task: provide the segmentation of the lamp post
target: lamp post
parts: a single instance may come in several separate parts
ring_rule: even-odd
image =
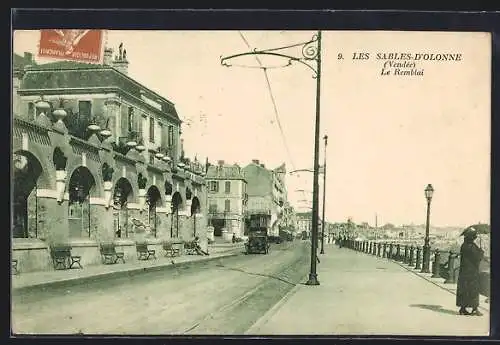
[[[323,175],[323,203],[322,218],[322,222],[321,243],[321,247],[320,254],[324,254],[324,238],[325,218],[325,210],[326,190],[326,150],[328,138],[327,134],[323,137],[324,141],[324,154]]]
[[[318,206],[319,202],[318,198],[319,190],[318,186],[319,160],[319,145],[320,117],[321,60],[321,32],[320,29],[314,37],[307,42],[276,48],[264,50],[255,50],[248,52],[221,58],[221,64],[225,66],[231,66],[227,61],[238,57],[251,55],[255,56],[264,55],[288,59],[288,63],[283,67],[288,66],[295,62],[303,64],[314,72],[313,76],[316,80],[315,124],[314,147],[314,167],[313,190],[313,205],[312,216],[315,221],[312,222],[312,231],[311,262],[309,278],[305,285],[319,285],[316,269],[317,259],[318,233]],[[287,55],[279,52],[287,49],[291,49],[302,46],[302,57]],[[256,59],[259,63],[260,68],[266,70],[260,59]],[[310,64],[310,61],[316,61],[316,68]]]
[[[434,190],[432,185],[429,183],[425,189],[425,195],[427,202],[426,225],[426,231],[423,249],[423,257],[422,268],[421,273],[430,273],[430,240],[429,236],[430,216],[430,206]]]

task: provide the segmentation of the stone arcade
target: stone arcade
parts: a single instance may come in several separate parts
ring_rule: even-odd
[[[113,241],[125,251],[125,260],[137,260],[135,245],[136,241],[145,241],[160,253],[162,242],[169,239],[190,240],[197,236],[206,250],[206,202],[205,169],[196,159],[192,161],[184,156],[180,134],[180,121],[172,103],[128,77],[125,71],[106,65],[92,66],[67,62],[42,65],[32,63],[14,67],[13,158],[13,207],[12,238],[13,258],[18,259],[20,272],[52,269],[48,246],[52,244],[71,244],[75,255],[82,255],[82,265],[100,264],[99,242]],[[123,68],[124,56],[115,58]],[[159,107],[144,101],[146,97],[153,100]]]

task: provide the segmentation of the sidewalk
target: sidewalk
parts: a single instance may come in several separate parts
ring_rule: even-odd
[[[185,255],[178,257],[166,257],[162,255],[157,255],[157,259],[153,259],[145,261],[139,261],[127,262],[124,264],[118,263],[114,265],[94,265],[85,267],[82,269],[58,270],[23,273],[11,276],[12,290],[17,291],[35,288],[41,288],[61,284],[78,282],[82,283],[100,278],[116,276],[127,274],[132,274],[141,272],[161,269],[170,266],[194,262],[203,262],[229,256],[237,255],[243,251],[243,244],[232,244],[231,246],[209,245],[209,256]]]
[[[320,286],[298,285],[283,299],[245,333],[249,335],[301,334],[306,335],[410,335],[433,336],[487,336],[489,332],[489,308],[487,304],[481,305],[484,316],[459,316],[455,304],[454,285],[440,284],[441,280],[432,279],[398,263],[333,245],[326,245],[325,254],[319,256],[321,260],[317,270]],[[480,296],[481,302],[485,301],[486,297]]]

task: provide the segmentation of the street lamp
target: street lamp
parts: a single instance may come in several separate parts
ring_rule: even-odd
[[[326,193],[326,150],[328,138],[327,134],[323,137],[324,141],[324,154],[323,175],[323,203],[322,218],[322,222],[321,243],[321,249],[320,254],[324,254],[324,238],[325,218],[325,203],[326,197],[325,199]]]
[[[423,249],[423,260],[421,273],[430,273],[430,240],[429,236],[430,214],[430,206],[434,190],[432,185],[429,183],[425,189],[425,195],[427,202],[426,226],[426,231],[424,244]]]
[[[321,29],[317,33],[310,41],[299,44],[283,47],[264,50],[255,50],[248,52],[221,58],[221,64],[225,66],[232,66],[226,62],[231,59],[243,56],[253,55],[257,57],[263,55],[286,58],[288,62],[287,66],[295,62],[303,64],[314,72],[313,78],[316,79],[316,103],[314,147],[314,167],[313,190],[313,201],[312,218],[316,220],[318,219],[319,190],[318,186],[319,174],[319,139],[320,125],[321,63]],[[312,221],[312,235],[311,254],[309,278],[305,285],[319,285],[316,268],[317,260],[318,232],[318,221]],[[302,57],[296,57],[279,53],[281,51],[302,45]],[[310,61],[316,61],[316,69],[309,63]],[[260,68],[266,69],[258,59]]]

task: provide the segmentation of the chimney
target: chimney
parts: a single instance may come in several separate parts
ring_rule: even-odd
[[[103,64],[109,66],[113,65],[112,64],[113,50],[112,48],[105,48],[104,51],[104,55]]]
[[[24,52],[24,61],[26,65],[32,65],[34,64],[33,55],[32,53],[28,52]]]
[[[120,42],[118,55],[116,55],[114,61],[112,62],[112,66],[116,69],[122,73],[126,75],[128,74],[128,68],[129,62],[128,62],[126,49],[123,48],[123,44],[121,43]]]
[[[259,165],[259,160],[258,159],[254,159],[253,158],[252,163]]]
[[[225,162],[223,161],[225,160],[218,160],[218,164],[219,166],[223,166]]]

